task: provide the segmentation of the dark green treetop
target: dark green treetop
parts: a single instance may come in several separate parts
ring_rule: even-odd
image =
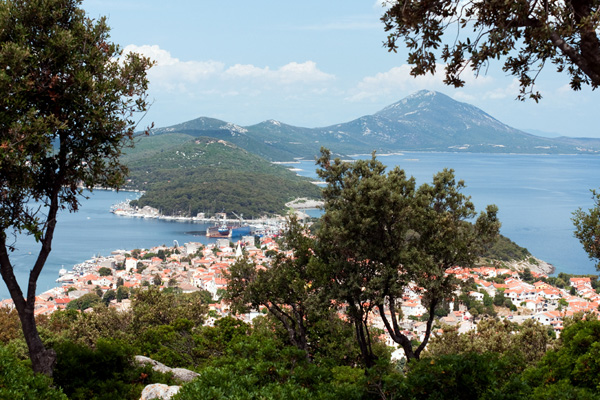
[[[468,196],[461,193],[465,182],[455,180],[452,169],[435,174],[432,185],[425,184],[416,189],[414,178],[406,178],[405,172],[397,167],[386,174],[384,165],[374,157],[350,163],[331,159],[331,153],[323,148],[318,162],[318,175],[328,183],[322,194],[325,202],[321,228],[317,234],[318,240],[317,252],[324,268],[322,280],[332,298],[346,303],[349,318],[355,325],[356,334],[367,367],[374,363],[368,320],[369,314],[377,309],[391,338],[402,346],[408,358],[418,358],[428,341],[436,309],[446,299],[451,297],[457,283],[451,276],[445,276],[445,270],[456,265],[469,266],[481,255],[485,246],[497,235],[500,224],[496,218],[497,208],[491,205],[472,223],[468,222],[477,215]],[[410,341],[402,332],[399,321],[400,314],[399,303],[408,287],[421,294],[429,315],[424,341],[415,351]]]

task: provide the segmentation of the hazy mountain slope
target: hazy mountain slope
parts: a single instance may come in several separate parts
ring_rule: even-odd
[[[322,146],[329,148],[335,154],[345,155],[358,153],[412,151],[442,151],[536,153],[556,153],[571,154],[600,151],[600,141],[577,139],[540,137],[509,127],[473,105],[456,101],[441,93],[425,90],[413,94],[371,115],[367,115],[348,122],[320,128],[308,128],[296,127],[272,120],[245,127],[209,118],[201,118],[171,127],[153,130],[155,135],[177,132],[198,136],[208,136],[227,140],[270,160],[282,161],[300,157],[313,158]]]
[[[249,127],[247,128],[213,118],[203,117],[169,127],[156,129],[152,131],[152,135],[159,135],[167,133],[181,133],[197,137],[202,136],[225,140],[245,149],[250,152],[270,160],[291,160],[299,154],[296,150],[297,146],[291,146],[292,152],[282,143],[282,138],[275,138],[275,134],[267,129]],[[291,129],[293,138],[302,135]]]
[[[535,153],[546,152],[574,152],[572,146],[562,144],[547,138],[543,138],[528,134],[505,125],[481,110],[469,104],[458,102],[441,93],[429,91],[420,91],[371,115],[362,117],[353,121],[325,128],[326,131],[339,133],[367,143],[374,149],[381,151],[417,150],[422,151],[451,151]]]

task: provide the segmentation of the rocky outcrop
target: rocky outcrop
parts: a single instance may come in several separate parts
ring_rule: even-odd
[[[146,386],[142,392],[140,400],[150,400],[154,399],[167,400],[171,399],[174,395],[178,393],[180,389],[180,386],[170,386],[163,384],[152,384]]]
[[[188,382],[200,375],[193,371],[187,369],[179,368],[172,368],[168,367],[163,364],[148,357],[142,356],[135,356],[135,360],[137,364],[144,365],[151,365],[153,370],[163,373],[172,373],[173,377],[174,378],[182,382]]]
[[[140,365],[151,365],[153,370],[162,373],[172,373],[173,378],[181,382],[190,382],[200,374],[190,370],[181,368],[170,368],[159,362],[148,357],[142,356],[135,356],[134,361]],[[179,392],[180,386],[170,386],[163,384],[151,384],[146,386],[142,392],[140,400],[149,400],[153,399],[168,400],[173,396]]]
[[[540,273],[546,275],[550,275],[554,273],[555,269],[553,265],[534,257],[530,257],[524,260],[518,261],[514,260],[509,262],[504,263],[511,269],[518,271],[522,271],[527,268],[534,272]]]

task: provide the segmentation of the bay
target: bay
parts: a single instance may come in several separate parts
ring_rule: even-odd
[[[404,169],[408,176],[414,176],[418,184],[430,183],[435,173],[445,168],[454,168],[456,178],[464,180],[466,185],[464,193],[470,195],[479,213],[489,204],[496,204],[499,208],[499,218],[502,224],[501,233],[527,249],[535,256],[554,265],[557,272],[577,274],[597,274],[594,264],[587,256],[578,240],[573,236],[572,212],[581,207],[586,210],[593,206],[590,189],[600,187],[600,157],[591,155],[531,155],[497,154],[433,153],[407,152],[401,154],[377,155],[378,159],[390,168],[397,166]],[[317,179],[314,161],[306,160],[291,165],[300,175]],[[370,155],[361,155],[354,158],[370,158]]]
[[[205,237],[206,229],[210,224],[187,221],[173,221],[157,219],[149,219],[117,216],[110,212],[111,206],[129,199],[137,198],[138,193],[97,190],[88,194],[89,198],[82,200],[80,210],[75,213],[62,211],[59,215],[51,252],[46,264],[38,280],[38,294],[59,285],[55,281],[58,277],[58,271],[63,267],[69,270],[75,265],[98,255],[109,255],[113,250],[122,249],[149,248],[164,244],[172,247],[174,239],[180,244],[187,242],[213,243],[216,239]],[[32,236],[20,235],[15,243],[17,250],[10,255],[17,278],[22,288],[26,288],[29,271],[32,267],[40,248]],[[3,282],[0,286],[0,299],[11,298]],[[7,243],[11,243],[10,236]]]
[[[578,207],[589,208],[594,204],[589,189],[600,187],[600,157],[581,155],[524,155],[445,153],[409,153],[377,156],[388,167],[400,166],[419,183],[431,182],[433,175],[444,168],[454,168],[457,179],[465,180],[466,190],[480,212],[488,204],[498,204],[502,233],[530,251],[533,255],[554,265],[558,272],[578,274],[596,274],[594,263],[590,260],[573,234],[571,215]],[[136,195],[129,192],[94,191],[88,200],[84,200],[78,213],[62,212],[59,217],[51,254],[38,282],[38,294],[57,285],[55,281],[62,266],[67,269],[96,255],[106,255],[117,249],[148,248],[162,244],[171,245],[175,239],[181,244],[192,241],[207,243],[215,240],[203,236],[208,224],[122,217],[110,213],[110,207]],[[31,237],[21,236],[16,244],[18,250],[11,254],[17,277],[23,288],[39,247]],[[288,165],[302,175],[317,179],[314,160],[305,160]],[[0,284],[0,298],[8,298],[9,294],[4,284]],[[371,156],[358,156],[355,158],[366,158]]]

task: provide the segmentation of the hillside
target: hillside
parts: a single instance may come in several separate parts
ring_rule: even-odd
[[[509,127],[473,105],[456,101],[441,93],[424,90],[413,94],[371,115],[366,115],[351,121],[320,128],[295,127],[275,120],[270,120],[244,127],[223,121],[204,117],[166,128],[155,129],[152,134],[183,133],[195,136],[207,136],[229,141],[253,153],[273,161],[288,161],[294,158],[313,158],[322,146],[329,148],[335,154],[345,155],[361,153],[367,154],[375,150],[381,153],[405,151],[429,151],[560,154],[594,153],[600,151],[600,141],[592,139],[554,138],[540,137]]]
[[[164,134],[140,139],[138,144],[123,159],[130,169],[130,175],[126,187],[142,190],[146,192],[134,205],[158,208],[164,215],[175,215],[194,216],[200,212],[210,213],[226,211],[242,214],[246,217],[258,217],[266,214],[285,213],[285,202],[297,197],[320,198],[320,189],[307,180],[280,166],[274,165],[261,158],[226,141],[203,137],[192,137],[182,134]]]

